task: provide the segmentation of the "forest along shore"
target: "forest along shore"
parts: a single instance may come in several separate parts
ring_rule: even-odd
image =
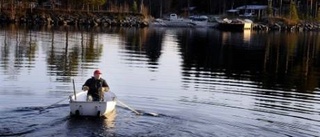
[[[8,13],[0,12],[0,23],[9,23],[24,24],[47,25],[63,26],[64,25],[77,26],[75,25],[84,26],[108,26],[131,27],[145,27],[149,25],[147,20],[142,14],[132,13],[122,13],[106,12],[102,11],[96,12],[78,11],[74,12],[59,10],[34,10],[33,12],[29,11],[23,14],[17,14],[13,16]]]

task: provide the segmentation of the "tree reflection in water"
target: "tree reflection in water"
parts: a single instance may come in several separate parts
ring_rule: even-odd
[[[318,75],[319,66],[318,62],[319,58],[319,47],[320,43],[319,34],[315,32],[303,33],[285,33],[277,32],[263,33],[265,32],[237,33],[223,32],[212,30],[186,29],[172,29],[175,33],[182,59],[182,68],[183,82],[191,82],[202,76],[203,72],[207,72],[207,77],[212,78],[216,77],[218,73],[223,73],[224,76],[231,79],[246,80],[252,81],[262,88],[273,89],[294,90],[302,92],[311,92],[319,86]],[[18,74],[21,67],[25,67],[32,69],[38,51],[40,52],[38,43],[41,42],[44,50],[47,54],[46,58],[48,71],[48,75],[57,76],[57,81],[70,81],[70,76],[74,76],[78,75],[80,68],[94,69],[94,64],[98,63],[102,55],[104,44],[99,42],[99,33],[116,34],[125,43],[121,46],[126,54],[126,60],[132,60],[131,65],[138,66],[142,61],[146,61],[150,70],[155,71],[159,65],[158,61],[162,53],[163,42],[166,35],[167,30],[159,28],[158,29],[148,28],[141,29],[133,28],[77,28],[66,27],[52,28],[41,27],[31,28],[27,26],[23,27],[19,27],[11,25],[3,27],[2,35],[1,58],[2,67],[15,73]],[[189,77],[192,75],[196,77]]]
[[[289,33],[287,34],[274,32],[272,33],[264,33],[252,32],[249,42],[247,38],[243,40],[242,33],[230,33],[224,36],[225,32],[214,32],[207,35],[209,37],[200,37],[197,34],[180,36],[180,41],[181,51],[183,58],[184,76],[189,77],[191,70],[196,70],[195,75],[196,76],[200,75],[202,71],[217,72],[223,72],[224,75],[232,79],[244,79],[256,82],[259,85],[263,88],[272,89],[295,90],[303,92],[311,92],[318,87],[318,73],[319,68],[318,64],[319,56],[319,37],[317,33]],[[210,77],[215,77],[213,72]]]

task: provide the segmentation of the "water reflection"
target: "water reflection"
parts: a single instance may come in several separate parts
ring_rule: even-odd
[[[290,89],[295,89],[303,92],[307,91],[311,92],[318,87],[318,73],[319,67],[317,63],[319,59],[319,46],[318,33],[311,33],[293,33],[284,35],[278,34],[280,33],[267,36],[267,40],[268,44],[266,45],[264,59],[264,69],[265,75],[263,78],[265,81],[263,86],[270,87],[274,87],[279,84],[285,89],[292,90]]]
[[[11,25],[5,27],[1,32],[3,44],[1,47],[1,56],[2,66],[7,70],[14,71],[15,74],[18,75],[20,69],[25,67],[30,69],[35,66],[36,57],[43,52],[38,48],[44,49],[47,55],[45,58],[47,58],[48,75],[53,76],[59,76],[61,77],[56,77],[56,81],[66,82],[70,81],[70,76],[74,76],[78,75],[79,67],[90,68],[90,63],[94,63],[98,62],[101,56],[103,44],[99,43],[99,37],[97,33],[93,32],[82,32],[80,33],[72,31],[72,29],[68,27],[52,28],[46,28],[46,29],[34,27],[30,28],[30,26],[19,26]],[[87,65],[79,66],[83,63]],[[39,47],[38,43],[43,44]],[[13,62],[13,64],[9,63]]]
[[[157,70],[158,66],[158,59],[159,59],[161,55],[162,45],[164,35],[163,31],[159,30],[149,29],[146,28],[142,29],[132,28],[128,28],[130,29],[123,29],[121,32],[122,38],[124,42],[125,40],[125,45],[124,49],[125,49],[124,53],[130,53],[128,57],[125,59],[131,61],[132,65],[140,66],[138,65],[142,62],[139,62],[145,60],[142,58],[146,58],[147,66],[149,68],[153,71]]]
[[[183,89],[193,91],[199,91],[192,97],[185,97],[181,100],[202,104],[207,101],[208,104],[218,104],[227,107],[251,110],[253,114],[264,116],[264,120],[272,123],[278,121],[270,117],[265,113],[280,115],[284,117],[292,117],[302,119],[314,123],[319,122],[319,119],[314,117],[311,118],[307,115],[319,115],[318,105],[319,99],[317,91],[319,87],[319,43],[318,33],[287,33],[287,34],[276,32],[268,33],[252,32],[249,39],[245,36],[247,32],[241,33],[234,33],[218,32],[214,31],[207,33],[207,37],[203,37],[199,35],[187,31],[178,37],[182,61],[182,75]],[[203,91],[212,92],[207,98],[199,99]],[[298,128],[304,132],[310,132],[305,130]],[[264,112],[261,114],[255,114],[260,112]]]
[[[306,92],[311,92],[319,86],[318,75],[319,66],[318,62],[319,54],[319,34],[314,32],[306,33],[289,33],[285,34],[277,32],[268,33],[254,32],[233,33],[199,29],[176,29],[176,36],[182,58],[182,66],[183,82],[189,82],[192,78],[196,83],[198,77],[204,77],[213,78],[217,76],[221,76],[232,79],[254,81],[259,87],[271,89],[296,90]],[[40,49],[44,49],[47,54],[46,59],[47,63],[48,75],[59,76],[58,81],[69,81],[68,76],[74,76],[78,75],[79,68],[91,68],[92,64],[99,62],[104,45],[100,42],[99,33],[92,31],[85,31],[75,32],[74,28],[63,27],[46,30],[31,30],[27,27],[18,28],[13,25],[5,28],[1,33],[1,39],[2,43],[1,50],[1,66],[6,70],[14,71],[15,74],[19,74],[19,69],[25,67],[31,69],[34,65]],[[134,67],[142,67],[141,61],[147,62],[147,66],[153,70],[157,70],[159,59],[162,53],[164,38],[167,34],[167,29],[138,29],[134,28],[118,29],[97,29],[98,32],[111,33],[117,33],[124,42],[123,52],[126,60]],[[41,43],[43,47],[39,47],[38,43]]]
[[[38,47],[36,40],[34,40],[35,38],[30,30],[21,30],[15,26],[13,25],[12,25],[7,28],[9,30],[2,31],[0,35],[2,36],[1,53],[1,65],[4,69],[5,70],[10,72],[12,72],[8,74],[12,74],[19,75],[20,71],[20,69],[25,67],[26,68],[30,69],[35,66],[34,65],[35,60],[36,56],[36,52]]]
[[[319,86],[318,83],[318,68],[317,60],[319,60],[318,54],[319,42],[317,33],[310,33],[304,34],[294,33],[284,34],[275,32],[273,33],[264,33],[252,32],[251,37],[247,38],[248,32],[240,33],[213,32],[208,34],[208,37],[202,37],[198,35],[183,35],[179,37],[180,41],[181,51],[183,59],[183,73],[186,78],[190,79],[190,75],[194,75],[196,77],[204,77],[200,74],[206,71],[213,73],[219,73],[223,72],[226,77],[239,80],[244,79],[252,81],[263,88],[304,91],[312,91]]]

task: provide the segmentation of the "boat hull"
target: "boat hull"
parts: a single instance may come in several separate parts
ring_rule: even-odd
[[[252,23],[228,23],[222,22],[224,23],[219,23],[217,28],[220,30],[225,31],[239,31],[250,30],[252,25]]]
[[[115,109],[116,104],[115,95],[111,92],[105,92],[104,99],[106,101],[86,101],[87,92],[80,92],[76,94],[76,99],[74,95],[72,96],[70,96],[70,102],[69,100],[70,106],[70,113],[71,115],[82,116],[102,116],[107,114],[111,112]]]
[[[243,31],[244,29],[244,24],[242,23],[219,23],[218,25],[218,29],[224,31]]]

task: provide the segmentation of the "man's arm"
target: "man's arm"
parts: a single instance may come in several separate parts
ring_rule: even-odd
[[[102,91],[107,92],[110,90],[110,89],[106,81],[107,80],[103,80],[102,85]]]
[[[83,91],[85,91],[89,90],[90,79],[88,79],[85,83],[82,88]]]

